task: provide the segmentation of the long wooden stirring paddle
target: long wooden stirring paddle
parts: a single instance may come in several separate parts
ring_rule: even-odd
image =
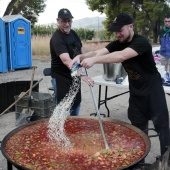
[[[99,121],[100,126],[104,141],[105,145],[105,149],[110,149],[107,141],[104,129],[101,118],[97,104],[95,96],[91,85],[89,85],[93,100],[97,114]],[[87,70],[85,68],[86,75],[88,76]]]

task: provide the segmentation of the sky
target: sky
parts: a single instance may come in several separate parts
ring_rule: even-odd
[[[88,7],[85,2],[85,0],[47,0],[46,3],[46,7],[44,12],[42,13],[40,13],[40,15],[38,18],[38,24],[43,24],[56,23],[56,20],[58,12],[61,8],[66,8],[70,10],[74,18],[73,21],[76,20],[88,17],[102,17],[106,15],[104,14],[100,14],[100,13],[96,11],[92,11],[88,9]],[[1,18],[7,6],[10,1],[11,0],[0,0],[0,16]]]

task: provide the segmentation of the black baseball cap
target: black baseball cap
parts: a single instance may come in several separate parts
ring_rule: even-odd
[[[110,28],[109,27],[109,31],[116,32],[120,30],[124,25],[132,24],[133,22],[133,21],[132,17],[125,13],[121,13],[119,14],[118,14],[116,18],[114,20]]]
[[[60,9],[58,13],[58,18],[74,18],[69,10],[65,8],[61,9]]]

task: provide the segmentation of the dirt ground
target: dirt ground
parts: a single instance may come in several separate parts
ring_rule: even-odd
[[[110,118],[117,119],[125,122],[130,123],[127,117],[127,113],[128,103],[129,93],[126,94],[118,97],[108,101],[108,106],[110,110]],[[48,87],[51,87],[51,78],[49,77],[44,77],[43,73],[43,69],[49,67],[50,67],[50,61],[45,61],[33,60],[33,66],[37,66],[37,68],[35,72],[35,80],[39,80],[43,78],[39,85],[39,92],[46,93],[53,93],[50,91],[48,91]],[[80,115],[84,116],[88,116],[92,113],[96,113],[92,97],[89,86],[84,82],[82,80],[82,99]],[[2,141],[5,136],[12,130],[16,128],[15,123],[15,112],[9,112],[0,117],[0,141]],[[25,69],[23,70],[19,70],[17,71],[0,74],[0,83],[3,83],[12,81],[29,80],[31,79],[32,70],[30,69]],[[146,163],[151,163],[155,162],[156,156],[160,155],[159,150],[159,142],[158,137],[154,137],[156,138],[150,138],[151,142],[151,148],[149,153],[146,158]],[[88,70],[88,73],[90,77],[92,77],[99,76],[103,74],[103,66],[102,64],[100,65],[96,65],[92,68]],[[108,96],[111,96],[127,91],[128,89],[109,87],[108,92]],[[0,169],[6,170],[7,169],[6,160],[0,152]],[[95,85],[93,88],[96,99],[97,101],[98,99],[98,85]],[[103,104],[100,108],[100,113],[107,114],[107,110]],[[167,95],[166,96],[169,112],[170,110],[170,95],[165,94]],[[104,97],[104,88],[102,85],[102,97]],[[152,122],[150,122],[150,128],[153,127]],[[151,135],[155,132],[150,132]]]

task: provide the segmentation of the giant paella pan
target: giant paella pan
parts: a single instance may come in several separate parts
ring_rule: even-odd
[[[145,158],[150,150],[150,141],[147,135],[139,129],[127,123],[118,120],[106,118],[102,118],[103,125],[105,130],[106,136],[110,149],[106,150],[104,149],[105,147],[100,128],[99,123],[97,118],[93,117],[80,117],[82,116],[74,117],[69,116],[67,119],[64,126],[66,134],[70,141],[71,141],[72,147],[67,150],[63,150],[59,145],[52,143],[50,141],[47,134],[48,127],[47,127],[49,119],[44,119],[33,122],[19,127],[15,129],[5,136],[2,142],[1,147],[2,154],[4,155],[8,162],[9,162],[17,168],[23,170],[85,170],[122,170],[136,165]]]

